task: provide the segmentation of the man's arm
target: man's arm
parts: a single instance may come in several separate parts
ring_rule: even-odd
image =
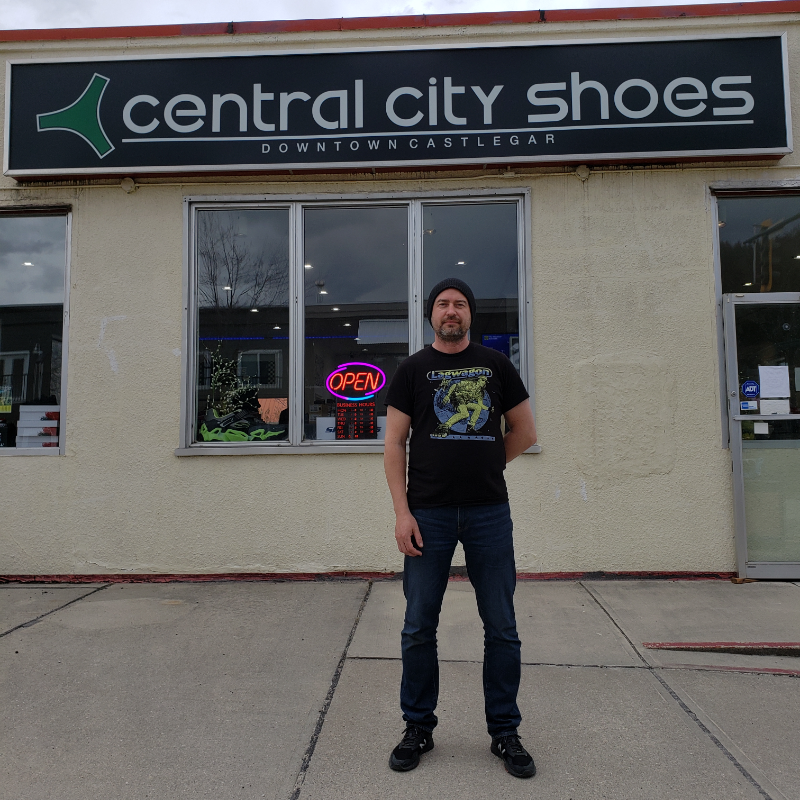
[[[511,461],[531,446],[536,443],[537,437],[534,419],[529,401],[527,399],[504,413],[507,430],[503,440],[506,454],[506,463]]]
[[[391,494],[396,517],[395,536],[399,550],[407,556],[421,556],[422,539],[417,523],[408,507],[406,492],[406,442],[409,433],[411,420],[410,416],[389,405],[387,409],[387,418],[385,436],[384,468],[389,489]]]

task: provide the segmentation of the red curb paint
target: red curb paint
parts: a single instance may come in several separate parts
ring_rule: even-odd
[[[659,666],[655,669],[684,669],[695,670],[732,672],[750,674],[764,674],[800,677],[800,670],[789,670],[777,668],[765,668],[705,665],[689,664],[673,664],[666,666]]]
[[[118,574],[0,575],[0,585],[10,583],[62,583],[71,584],[98,583],[157,583],[180,582],[247,581],[315,581],[338,580],[394,580],[400,573],[361,571],[338,571],[319,573],[213,573],[171,574]],[[617,573],[609,572],[560,572],[556,573],[517,573],[517,579],[523,581],[632,580],[641,579],[664,580],[728,580],[737,573],[623,572]],[[465,581],[469,578],[464,575],[452,575],[450,581]]]
[[[800,642],[642,642],[643,646],[648,649],[674,651],[703,652],[731,653],[749,655],[768,655],[800,657]]]
[[[578,572],[518,573],[517,580],[538,580],[551,581],[564,580],[568,581],[587,580],[639,580],[643,579],[668,580],[729,580],[736,576],[736,572],[684,572],[662,571],[624,571],[618,572],[595,571]]]
[[[346,571],[322,573],[235,573],[201,574],[107,574],[85,575],[20,575],[0,576],[0,585],[8,583],[56,583],[73,584],[96,583],[155,583],[188,582],[193,583],[229,581],[249,582],[264,581],[281,582],[298,581],[355,580],[389,580],[394,578],[395,573]]]
[[[460,14],[409,15],[405,16],[296,20],[254,21],[120,27],[11,30],[0,31],[0,42],[90,40],[96,39],[210,36],[230,36],[240,34],[257,34],[375,30],[539,24],[590,21],[653,19],[668,19],[799,13],[800,7],[798,0],[778,0],[774,2],[753,2],[675,6],[554,10],[543,12],[538,11],[492,12]]]

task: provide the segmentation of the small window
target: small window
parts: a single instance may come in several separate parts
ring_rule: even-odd
[[[0,450],[33,453],[61,452],[62,436],[63,356],[67,226],[67,214],[0,214],[0,356]]]
[[[800,195],[724,197],[718,198],[720,263],[723,293],[800,292]]]
[[[459,277],[472,286],[479,307],[470,332],[472,341],[503,352],[527,379],[525,327],[518,295],[521,281],[521,198],[394,198],[329,202],[293,199],[275,203],[191,202],[190,229],[192,314],[188,317],[190,349],[187,407],[194,410],[184,429],[184,446],[216,451],[236,445],[322,449],[379,447],[385,433],[385,395],[398,364],[434,338],[424,313],[428,291],[443,277]]]

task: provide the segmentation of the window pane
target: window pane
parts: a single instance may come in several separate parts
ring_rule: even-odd
[[[408,354],[408,286],[407,207],[374,207],[306,209],[304,217],[305,344],[304,439],[383,439],[385,426],[383,397],[397,366]]]
[[[800,292],[800,196],[762,196],[764,197],[719,198],[719,233],[722,288],[723,293],[746,292]]]
[[[66,244],[66,216],[0,216],[0,360],[0,446],[23,448],[59,447],[63,320]]]
[[[429,291],[444,278],[456,277],[466,282],[472,289],[476,299],[477,313],[470,330],[470,340],[498,350],[509,357],[519,370],[520,364],[518,294],[518,244],[516,203],[464,204],[449,205],[427,204],[423,208],[423,315]],[[423,323],[424,343],[430,344],[435,336],[426,318]]]
[[[198,210],[197,221],[198,316],[196,440],[202,442],[268,442],[286,439],[288,434],[289,365],[288,360],[289,326],[289,209]]]

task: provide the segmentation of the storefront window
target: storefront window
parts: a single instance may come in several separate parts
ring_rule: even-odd
[[[201,442],[264,442],[286,440],[289,428],[289,381],[288,377],[289,313],[289,210],[265,209],[204,210],[198,212],[196,245],[198,321],[197,353],[196,418],[197,440]]]
[[[458,204],[427,204],[423,206],[423,294],[426,298],[431,288],[442,279],[455,276],[465,281],[474,291],[478,311],[470,331],[470,340],[502,352],[520,369],[518,290],[519,273],[518,268],[517,203],[462,203]],[[427,324],[423,326],[426,344],[433,341],[433,330]]]
[[[789,196],[723,197],[718,198],[720,261],[723,293],[800,292],[800,195]]]
[[[341,447],[381,442],[385,434],[385,393],[400,361],[434,338],[424,314],[428,290],[443,277],[459,276],[473,287],[479,308],[470,333],[472,340],[505,353],[520,371],[524,356],[517,288],[520,281],[520,198],[485,200],[392,200],[364,202],[287,201],[278,207],[196,202],[192,217],[193,280],[196,314],[190,321],[193,345],[190,407],[195,415],[187,426],[188,442],[217,448],[238,445]]]
[[[312,440],[383,439],[385,425],[384,396],[396,367],[409,353],[408,302],[408,213],[406,207],[365,206],[354,208],[306,208],[304,215],[305,342],[304,437]]]
[[[0,448],[24,449],[33,452],[58,452],[61,441],[61,406],[63,378],[62,369],[67,227],[67,216],[62,213],[43,215],[0,215],[0,351]]]

